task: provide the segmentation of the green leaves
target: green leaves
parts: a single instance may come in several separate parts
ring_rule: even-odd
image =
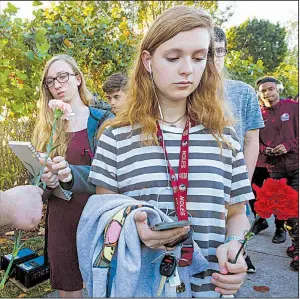
[[[100,15],[99,20],[100,25],[101,23],[107,25],[109,25],[111,22],[110,18],[106,16],[101,16]]]
[[[61,109],[56,108],[53,113],[55,121],[56,121],[60,118],[61,118],[64,113]]]
[[[1,101],[0,114],[4,113],[7,117],[30,116],[36,112],[37,103],[40,95],[37,88],[40,84],[41,76],[46,60],[57,54],[64,53],[71,55],[77,62],[83,72],[90,90],[99,94],[103,98],[102,85],[107,76],[119,72],[126,74],[136,56],[136,46],[142,38],[144,30],[149,27],[153,19],[170,7],[182,4],[182,1],[55,1],[54,5],[44,9],[41,1],[33,1],[33,6],[39,8],[34,10],[34,18],[30,20],[21,20],[14,15],[18,10],[11,2],[0,16],[0,51],[1,55],[0,68]],[[272,46],[278,52],[281,48],[282,33],[280,28],[275,25],[264,27],[258,21],[252,24],[248,20],[240,29],[230,30],[228,36],[229,44],[232,48],[225,60],[228,69],[235,78],[254,85],[256,79],[268,71],[264,51],[260,49],[257,57],[252,55],[252,50],[262,46],[268,49]],[[272,59],[274,63],[280,63],[277,68],[270,71],[283,79],[286,87],[285,92],[294,94],[298,88],[298,79],[297,67],[298,55],[289,55],[290,59],[285,58],[280,62],[281,57],[284,53],[270,51],[269,56],[278,54],[279,60]],[[219,10],[217,1],[185,1],[185,5],[200,6],[209,11],[219,23],[230,15],[230,8],[222,15]],[[265,36],[265,31],[275,38],[268,38],[265,43],[259,39],[253,41],[251,36],[255,33],[250,28],[255,27],[260,35]],[[252,41],[253,47],[240,42],[241,36]]]
[[[17,25],[21,26],[22,24],[22,19],[20,18],[15,18],[14,20]]]
[[[37,6],[41,6],[43,3],[40,1],[33,1],[32,6],[35,6],[33,7]]]
[[[258,60],[262,60],[266,71],[272,72],[283,61],[287,54],[286,29],[278,24],[274,24],[269,21],[256,19],[250,20],[249,19],[239,26],[230,28],[227,33],[228,47],[229,52],[232,51],[241,51],[241,58],[245,60],[250,56],[253,58],[255,64]]]
[[[18,9],[18,8],[9,2],[7,4],[7,9],[4,10],[7,11],[9,13],[13,14],[17,13]]]
[[[37,45],[37,47],[38,51],[42,54],[46,54],[51,46],[49,43],[46,42],[41,45]]]
[[[17,69],[16,74],[18,77],[19,78],[22,80],[27,80],[28,76],[24,73],[20,71],[19,72]]]
[[[9,66],[10,64],[10,63],[9,59],[3,59],[2,61],[2,65],[5,66]]]
[[[8,43],[8,39],[4,38],[1,38],[0,41],[0,46],[4,46]]]
[[[236,80],[240,80],[253,86],[255,86],[255,81],[265,73],[265,68],[262,60],[258,60],[255,64],[253,57],[249,56],[246,60],[242,55],[243,55],[242,51],[230,51],[226,57],[225,64],[229,72],[232,79]]]
[[[34,54],[32,50],[29,50],[26,54],[27,57],[32,61],[34,61]]]
[[[41,27],[37,29],[35,38],[36,42],[41,43],[42,41],[43,43],[45,39],[45,35],[47,31],[46,28],[42,27]]]

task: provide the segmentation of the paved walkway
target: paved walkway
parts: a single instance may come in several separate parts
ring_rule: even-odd
[[[251,258],[251,260],[256,268],[256,273],[248,274],[243,286],[238,294],[238,297],[249,298],[256,298],[254,297],[265,298],[275,297],[284,298],[299,298],[299,272],[292,271],[289,267],[289,265],[292,259],[286,255],[286,248],[291,245],[291,241],[288,235],[285,243],[277,244],[272,243],[272,239],[275,231],[274,218],[267,219],[269,224],[269,228],[261,232],[251,240],[250,240],[248,245]],[[270,291],[264,293],[255,291],[253,286],[266,286],[270,288]]]

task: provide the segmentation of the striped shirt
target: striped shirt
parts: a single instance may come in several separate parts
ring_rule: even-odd
[[[208,260],[210,265],[207,271],[194,275],[191,286],[194,297],[219,297],[219,293],[213,291],[216,286],[210,283],[212,273],[218,271],[218,261],[216,257],[216,248],[225,242],[225,223],[227,212],[225,202],[229,205],[249,200],[254,198],[250,185],[242,151],[236,133],[232,127],[225,127],[224,136],[234,149],[229,149],[221,139],[222,153],[218,143],[214,136],[200,124],[189,129],[189,176],[187,204],[187,209],[190,215],[194,232],[194,239],[202,250],[203,254]],[[169,213],[174,211],[174,201],[172,189],[167,188],[170,184],[165,157],[161,146],[155,145],[146,146],[142,143],[140,127],[135,125],[133,132],[131,126],[117,128],[106,128],[100,138],[92,165],[88,181],[95,185],[103,187],[111,191],[129,196],[139,200],[146,201]],[[167,126],[161,124],[164,139],[170,162],[176,174],[178,174],[180,147],[183,129]]]

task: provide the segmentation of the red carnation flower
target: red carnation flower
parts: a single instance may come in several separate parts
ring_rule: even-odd
[[[279,180],[275,179],[269,178],[264,181],[264,183],[261,188],[254,184],[252,186],[256,193],[256,200],[254,206],[257,213],[255,220],[252,224],[250,230],[245,233],[243,242],[233,262],[235,264],[238,258],[238,257],[246,243],[248,241],[255,235],[252,231],[255,223],[259,218],[269,218],[272,214],[276,215],[277,219],[282,220],[287,220],[291,218],[298,218],[298,192],[291,187],[287,185],[287,179],[284,178]]]
[[[256,201],[254,205],[256,211],[259,216],[263,218],[269,218],[272,214],[276,215],[279,220],[286,220],[290,218],[294,218],[298,217],[298,192],[291,187],[287,185],[287,180],[283,178],[279,180],[269,178],[265,180],[265,181],[262,187],[260,189],[257,185],[253,184],[253,188],[256,192]]]

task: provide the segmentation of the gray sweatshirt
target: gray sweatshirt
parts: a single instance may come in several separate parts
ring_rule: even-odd
[[[134,215],[136,211],[146,211],[148,216],[149,226],[162,222],[163,218],[167,222],[173,221],[157,208],[142,207],[131,212],[127,217],[121,232],[116,252],[115,263],[113,259],[113,273],[110,297],[157,297],[157,293],[161,277],[159,273],[159,268],[162,257],[152,264],[150,263],[164,252],[160,250],[151,249],[141,243],[135,224]],[[145,204],[149,203],[138,201],[125,195],[113,194],[105,195],[94,195],[90,197],[82,213],[77,232],[77,246],[80,270],[88,292],[89,297],[105,297],[107,284],[108,283],[107,268],[98,268],[92,266],[102,248],[104,231],[106,225],[115,214],[123,208],[130,205]],[[178,267],[180,280],[185,283],[186,289],[184,293],[176,293],[176,287],[171,287],[167,282],[161,297],[192,297],[190,282],[192,275],[199,273],[207,269],[208,263],[197,244],[194,241],[194,253],[192,265],[187,267]],[[180,256],[180,247],[174,250],[173,254],[178,257]]]

